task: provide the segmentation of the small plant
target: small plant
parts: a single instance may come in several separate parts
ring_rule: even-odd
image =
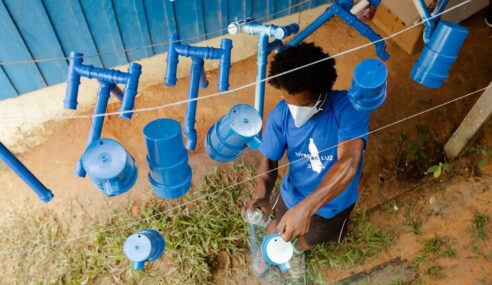
[[[408,140],[408,144],[410,149],[406,156],[407,159],[414,159],[418,160],[420,158],[427,159],[427,155],[425,152],[425,148],[423,144],[425,140],[425,136],[424,135],[420,135],[416,143],[409,141]]]
[[[480,240],[485,240],[487,237],[487,224],[489,219],[488,215],[484,212],[480,213],[481,212],[475,212],[474,215],[474,222],[472,226],[472,228],[474,232],[474,238],[476,238]]]
[[[479,161],[478,166],[479,168],[483,168],[488,163],[488,159],[491,155],[492,157],[492,149],[487,149],[489,150],[484,149],[484,147],[480,145],[476,146],[478,147],[470,147],[468,151],[471,153],[478,153],[482,155],[482,159]]]
[[[436,178],[440,177],[441,173],[445,170],[445,171],[449,171],[449,164],[440,162],[439,163],[438,165],[432,165],[427,171],[427,173],[432,173],[434,177],[435,178]]]
[[[432,265],[430,266],[429,266],[426,272],[431,278],[436,279],[441,279],[449,274],[445,273],[443,270],[440,266]]]
[[[396,145],[394,145],[395,156],[394,169],[394,173],[396,178],[400,178],[399,177],[400,172],[404,171],[404,166],[402,162],[404,161],[403,156],[403,144],[406,139],[405,135],[402,133],[400,133],[397,138],[396,141]]]
[[[409,226],[412,232],[417,235],[420,235],[424,233],[422,229],[423,223],[423,222],[419,216],[414,214],[416,206],[415,201],[411,201],[413,202],[411,204],[407,204],[408,209],[406,222],[405,223],[406,226]]]

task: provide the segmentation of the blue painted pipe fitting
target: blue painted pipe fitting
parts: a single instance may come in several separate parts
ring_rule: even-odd
[[[383,39],[379,35],[374,32],[370,27],[361,21],[354,15],[349,12],[353,5],[353,0],[338,0],[329,7],[316,19],[307,27],[291,40],[286,46],[294,46],[300,43],[326,22],[336,15],[338,15],[342,20],[355,29],[363,36],[367,38],[372,42]],[[384,61],[388,60],[390,56],[386,51],[386,46],[384,41],[380,41],[375,44],[376,53],[380,59]],[[379,4],[378,2],[373,4]]]
[[[164,118],[150,122],[144,127],[143,132],[145,139],[148,152],[147,160],[150,170],[148,178],[155,194],[161,198],[170,199],[178,198],[187,193],[191,186],[192,171],[188,163],[188,155],[185,147],[184,149],[180,123],[172,119]]]
[[[383,62],[375,59],[367,59],[359,63],[354,70],[354,75],[351,86],[347,94],[354,108],[359,111],[372,111],[380,107],[383,103],[386,97],[387,83],[387,76],[388,72],[386,67]]]
[[[80,83],[80,77],[95,78],[102,82],[117,84],[126,84],[123,94],[122,104],[120,110],[122,112],[127,112],[119,115],[121,118],[130,119],[132,115],[132,111],[134,104],[134,100],[137,93],[138,83],[141,72],[141,65],[134,63],[129,64],[128,73],[127,73],[116,70],[99,68],[89,65],[82,65],[83,60],[82,58],[83,54],[75,52],[71,52],[69,62],[69,68],[67,78],[67,85],[64,103],[64,107],[68,109],[76,109],[77,102],[78,90]]]
[[[134,184],[138,175],[138,169],[134,159],[117,141],[110,139],[98,139],[88,146],[82,157],[83,168],[87,171],[89,177],[94,185],[107,196],[110,197],[127,192]]]
[[[158,232],[151,229],[147,229],[133,234],[126,239],[123,246],[123,250],[125,255],[132,263],[132,268],[138,270],[143,270],[145,262],[151,262],[157,260],[163,253],[165,249],[165,240],[162,235]]]
[[[198,96],[199,87],[206,88],[208,85],[204,70],[204,59],[219,59],[219,79],[217,84],[218,90],[223,91],[228,90],[229,84],[230,56],[233,42],[229,39],[222,39],[221,44],[221,48],[205,47],[196,47],[180,44],[180,40],[178,34],[172,33],[169,38],[170,43],[168,49],[166,72],[164,80],[166,85],[171,86],[175,86],[177,80],[176,76],[178,60],[179,56],[191,57],[192,63],[190,74],[190,80],[188,94],[188,99],[193,101],[188,101],[186,113],[184,121],[184,132],[187,139],[186,145],[186,149],[191,150],[195,150],[197,142],[196,130],[194,129],[196,112],[197,101],[195,100]]]
[[[204,142],[205,149],[210,158],[219,162],[225,162],[233,160],[240,156],[245,148],[248,146],[255,151],[260,146],[262,142],[259,136],[262,125],[262,120],[255,108],[245,104],[238,104],[231,109],[226,116],[221,117],[216,124],[211,127],[208,132]]]
[[[0,142],[0,160],[4,162],[13,172],[27,184],[38,197],[42,201],[46,203],[50,201],[54,196],[51,191],[44,186],[22,163],[16,156],[12,153]]]
[[[246,18],[231,23],[228,27],[228,32],[231,34],[236,34],[240,32],[254,35],[258,35],[258,42],[257,65],[256,80],[257,82],[255,90],[255,107],[261,118],[263,117],[265,85],[265,81],[263,81],[266,77],[267,57],[272,51],[280,49],[283,45],[282,40],[298,32],[300,27],[295,22],[285,26],[267,25],[263,25],[256,23],[254,18]],[[277,39],[269,43],[269,37],[274,37]]]
[[[445,79],[448,77],[450,68],[456,60],[458,52],[467,36],[469,32],[467,29],[457,24],[445,21],[440,21],[430,41],[425,46],[420,57],[415,63],[410,76],[416,82],[424,86],[431,88],[440,88]]]
[[[265,237],[262,243],[261,252],[264,259],[269,263],[273,265],[279,266],[279,269],[283,272],[291,268],[290,267],[289,261],[293,257],[294,250],[292,243],[288,242],[285,242],[279,234],[273,234]]]

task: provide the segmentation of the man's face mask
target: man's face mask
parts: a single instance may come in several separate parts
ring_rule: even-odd
[[[295,125],[298,129],[300,127],[306,122],[314,115],[323,109],[322,108],[327,96],[324,96],[320,95],[315,105],[311,107],[293,105],[288,103],[288,107],[292,116],[294,120]]]

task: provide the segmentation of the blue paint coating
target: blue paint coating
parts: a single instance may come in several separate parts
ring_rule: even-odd
[[[283,272],[290,269],[290,265],[288,260],[280,263],[273,261],[281,257],[277,256],[270,256],[267,249],[270,247],[277,247],[277,245],[282,248],[281,252],[282,256],[284,253],[288,258],[289,254],[291,257],[293,253],[293,246],[286,246],[287,242],[283,241],[283,240],[279,234],[273,234],[265,237],[262,243],[261,250],[262,255],[265,260],[269,263],[273,265],[279,266],[279,269]],[[284,251],[288,251],[287,253]]]
[[[166,21],[164,7],[164,3],[169,1],[155,0],[146,0],[142,3],[144,3],[145,13],[149,30],[151,42],[158,45],[153,47],[154,53],[158,54],[167,51],[167,44],[161,44],[167,42],[167,34],[171,33],[168,22]]]
[[[10,98],[17,97],[17,92],[13,86],[12,85],[9,79],[3,70],[3,69],[0,65],[0,100]]]
[[[348,96],[354,108],[359,111],[372,111],[380,107],[383,103],[386,97],[387,83],[387,78],[388,72],[386,67],[383,62],[375,59],[368,59],[361,62],[356,66],[351,86],[348,93]]]
[[[429,12],[425,3],[423,0],[415,0],[414,3],[421,16],[424,23],[425,28],[423,33],[423,37],[424,43],[428,44],[433,34],[440,16],[433,16],[440,14],[444,9],[448,2],[448,0],[440,0],[431,15]]]
[[[126,239],[123,246],[123,250],[125,255],[132,263],[132,269],[143,270],[145,262],[151,262],[157,260],[163,253],[165,249],[165,240],[162,235],[158,232],[151,229],[147,229],[133,234]]]
[[[178,56],[191,57],[192,61],[188,98],[187,108],[184,123],[185,135],[187,139],[186,145],[186,149],[190,150],[194,150],[197,142],[196,131],[194,128],[196,111],[196,100],[198,93],[199,86],[205,88],[208,86],[203,69],[203,59],[220,59],[219,68],[219,79],[217,84],[218,90],[223,91],[228,90],[229,84],[230,56],[233,42],[229,39],[222,39],[220,48],[206,47],[195,47],[181,44],[179,36],[173,33],[169,38],[169,49],[168,49],[166,73],[164,80],[166,85],[171,86],[175,86],[177,80],[176,76],[177,66],[179,62]]]
[[[204,142],[205,149],[210,158],[219,162],[225,162],[233,160],[240,156],[245,148],[248,146],[255,151],[260,146],[262,142],[258,135],[260,133],[262,125],[262,120],[255,108],[245,104],[240,104],[233,107],[226,116],[221,117],[216,124],[211,127],[208,132]]]
[[[192,171],[188,163],[188,155],[186,150],[183,145],[183,141],[180,124],[172,119],[164,118],[150,122],[144,127],[143,132],[148,152],[147,160],[150,170],[148,178],[156,195],[162,198],[169,199],[179,198],[187,193],[191,186]]]
[[[261,81],[266,78],[267,56],[274,50],[283,47],[281,40],[286,38],[298,32],[300,27],[295,23],[283,26],[269,25],[263,25],[256,23],[254,18],[246,18],[241,20],[233,22],[228,26],[228,32],[231,34],[235,34],[241,32],[253,35],[258,35],[257,71],[256,75],[255,106],[261,117],[263,118],[265,85],[265,81]],[[274,37],[277,39],[269,43],[268,39],[270,37]]]
[[[431,88],[440,88],[445,79],[448,77],[450,68],[456,60],[458,52],[467,36],[469,32],[467,29],[457,24],[445,21],[440,21],[429,42],[426,44],[420,57],[414,64],[411,74],[411,78],[416,82],[424,86]]]
[[[42,202],[49,202],[54,196],[51,191],[44,186],[17,158],[14,154],[12,154],[0,141],[0,160],[4,162],[9,168],[31,188]]]
[[[93,184],[102,192],[107,196],[110,197],[127,192],[134,184],[138,175],[138,169],[134,159],[117,141],[110,139],[98,139],[88,146],[82,157],[82,164]]]
[[[101,114],[105,114],[110,93],[113,89],[117,88],[116,84],[126,84],[122,94],[116,91],[112,92],[121,100],[120,112],[125,112],[118,115],[122,118],[129,119],[132,117],[135,97],[137,93],[139,77],[141,73],[141,65],[134,63],[129,64],[128,73],[116,70],[97,68],[90,65],[83,65],[83,54],[75,52],[71,52],[69,62],[69,69],[67,79],[67,85],[64,103],[64,108],[75,110],[77,105],[77,99],[81,76],[89,78],[97,78],[100,84],[96,105],[94,111],[95,116],[92,121],[88,139],[87,146],[91,145],[94,141],[99,139],[101,134],[104,118]],[[75,173],[76,176],[85,177],[86,173],[83,166],[81,159],[77,163]]]
[[[326,22],[336,15],[338,16],[348,24],[358,31],[361,35],[369,39],[371,42],[380,41],[375,44],[376,53],[381,60],[385,61],[389,59],[389,54],[385,51],[386,47],[385,42],[381,40],[382,38],[377,34],[367,25],[362,22],[354,15],[349,12],[353,5],[353,0],[339,0],[325,10],[321,15],[289,42],[286,46],[294,46],[301,42],[305,39]]]

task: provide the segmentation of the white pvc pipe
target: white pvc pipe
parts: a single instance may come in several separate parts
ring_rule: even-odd
[[[353,7],[349,12],[355,15],[365,8],[370,5],[369,1],[367,0],[361,0],[354,6]]]

